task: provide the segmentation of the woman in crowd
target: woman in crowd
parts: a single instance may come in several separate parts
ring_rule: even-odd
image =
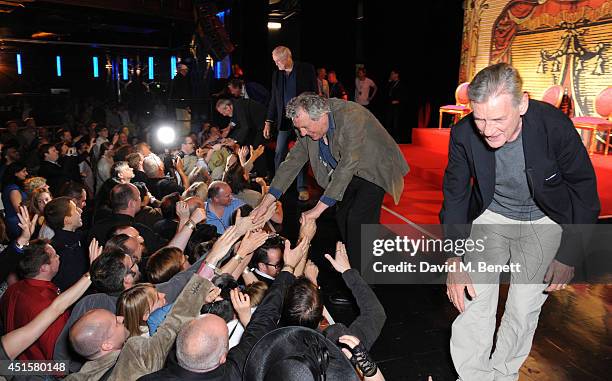
[[[44,209],[47,203],[51,201],[52,197],[48,189],[42,188],[38,188],[31,193],[28,200],[28,210],[31,216],[37,215],[39,216],[36,222],[36,225],[33,237],[50,239],[54,237],[54,231],[45,224],[44,213]]]
[[[126,328],[130,332],[130,336],[151,336],[155,331],[150,331],[147,322],[151,314],[158,309],[166,305],[165,294],[158,291],[154,285],[150,283],[140,283],[122,292],[117,301],[117,316],[124,316],[124,324]]]
[[[19,221],[17,214],[22,203],[27,199],[27,195],[23,188],[25,179],[28,175],[27,169],[24,164],[17,162],[15,163],[11,163],[6,169],[2,178],[2,200],[5,210],[5,220],[7,227],[7,233],[10,239],[14,239],[18,237],[21,232],[21,228],[18,225]]]
[[[110,143],[106,142],[101,144],[100,149],[100,158],[97,165],[97,184],[96,186],[99,191],[101,185],[112,176],[110,172],[111,168],[114,163],[113,157],[114,155],[113,147]]]

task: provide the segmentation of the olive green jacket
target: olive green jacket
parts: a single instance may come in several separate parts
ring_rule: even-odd
[[[128,339],[121,350],[110,353],[98,359],[86,362],[79,372],[70,375],[64,380],[71,381],[99,380],[112,368],[108,381],[124,381],[135,380],[144,375],[155,372],[161,369],[180,329],[187,322],[198,316],[205,299],[213,285],[210,281],[195,274],[186,285],[178,297],[169,314],[153,336],[149,337],[135,336]]]
[[[341,202],[345,191],[353,176],[357,176],[377,185],[393,196],[394,202],[398,204],[404,185],[404,177],[410,170],[397,144],[371,112],[357,103],[331,98],[329,102],[335,129],[330,145],[331,153],[338,163],[335,169],[325,165],[319,154],[319,141],[315,141],[308,137],[300,137],[289,153],[286,159],[279,167],[270,186],[284,193],[294,180],[301,168],[309,161],[318,184],[326,190],[323,195]]]

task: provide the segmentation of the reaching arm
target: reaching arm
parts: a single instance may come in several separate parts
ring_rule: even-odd
[[[91,284],[89,274],[87,274],[67,290],[59,295],[53,302],[26,325],[1,337],[2,345],[9,359],[13,359],[35,342],[59,316],[63,313],[84,294]]]
[[[178,231],[173,238],[167,245],[169,247],[176,247],[182,250],[184,250],[197,224],[205,219],[206,213],[204,209],[198,208],[192,214],[189,221],[184,225],[180,226],[180,221]],[[189,224],[190,220],[193,224]]]

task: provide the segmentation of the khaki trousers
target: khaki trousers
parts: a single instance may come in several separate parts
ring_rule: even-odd
[[[559,247],[562,230],[560,226],[547,217],[534,221],[519,221],[510,219],[496,213],[487,210],[473,222],[471,239],[484,238],[485,251],[481,253],[473,252],[467,253],[463,263],[473,263],[472,272],[479,261],[496,265],[515,263],[520,265],[520,272],[512,272],[509,290],[504,312],[497,335],[495,351],[491,354],[495,330],[500,278],[499,273],[485,272],[470,273],[477,297],[472,300],[465,297],[465,311],[458,316],[453,323],[450,347],[452,359],[460,381],[486,381],[517,380],[519,369],[529,354],[541,309],[548,296],[542,291],[548,286],[542,282],[545,274]]]

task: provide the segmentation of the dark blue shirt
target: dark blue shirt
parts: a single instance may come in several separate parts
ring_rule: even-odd
[[[283,71],[284,78],[283,95],[284,105],[286,106],[291,99],[297,96],[297,84],[295,70],[292,70],[288,75]]]

